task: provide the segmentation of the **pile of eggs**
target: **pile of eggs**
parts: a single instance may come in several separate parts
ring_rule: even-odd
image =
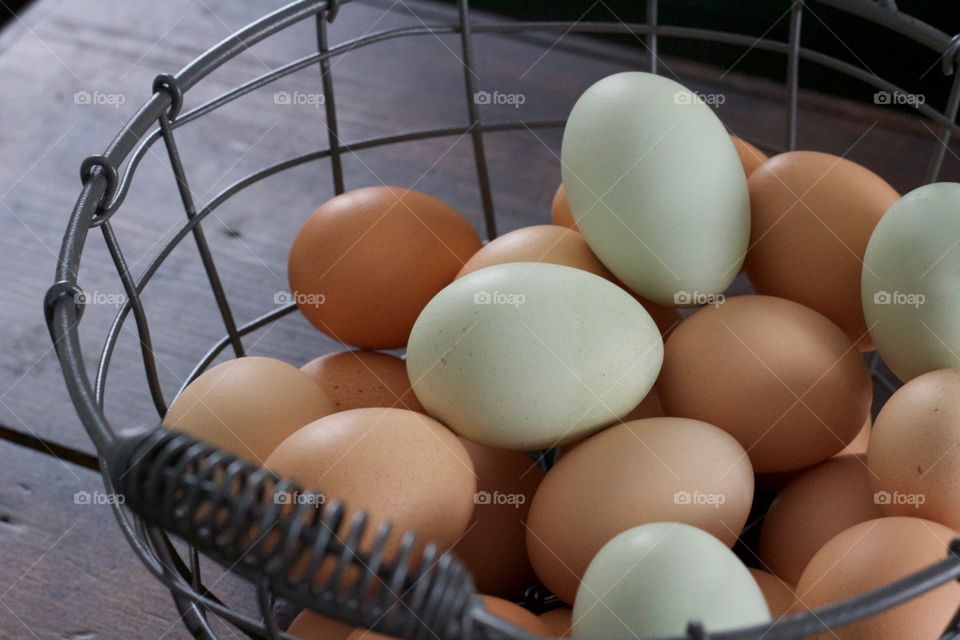
[[[365,187],[331,198],[306,220],[290,250],[288,274],[300,312],[322,333],[352,348],[313,359],[299,368],[271,358],[247,357],[217,365],[186,386],[163,421],[316,492],[395,525],[386,556],[396,553],[402,531],[455,553],[472,572],[485,605],[495,614],[539,636],[603,638],[677,636],[695,619],[711,632],[766,622],[876,589],[945,557],[960,517],[960,184],[934,183],[902,196],[872,171],[841,157],[804,150],[768,157],[727,132],[712,110],[682,85],[648,73],[620,73],[597,82],[576,102],[563,135],[561,185],[552,205],[553,224],[520,228],[483,245],[469,223],[452,207],[423,193],[394,187]],[[830,635],[843,640],[935,640],[960,604],[960,585],[955,582]],[[872,383],[862,352],[876,350],[904,382],[871,425]],[[357,638],[368,633],[304,611],[289,630],[302,638]],[[565,606],[537,616],[514,603],[538,580]],[[747,525],[756,490],[777,495],[763,519]],[[723,292],[744,271],[758,293],[725,298]],[[759,529],[758,544],[738,544],[746,529]],[[544,471],[543,450],[556,463]]]

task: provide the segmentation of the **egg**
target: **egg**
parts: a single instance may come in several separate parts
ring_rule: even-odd
[[[344,351],[327,354],[302,365],[301,370],[320,386],[326,396],[332,400],[336,411],[369,407],[393,407],[425,412],[412,390],[404,362],[399,358],[388,354],[372,351]]]
[[[793,588],[777,577],[766,571],[750,568],[750,572],[763,594],[772,618],[776,620],[789,613],[796,599]]]
[[[767,155],[762,152],[755,146],[735,136],[730,136],[747,178],[764,162],[768,159]]]
[[[712,109],[685,87],[665,77],[641,72],[628,72],[611,75],[590,86],[576,102],[565,126],[561,150],[563,186],[576,224],[600,260],[632,290],[650,300],[667,306],[687,305],[696,298],[722,293],[739,273],[747,249],[750,232],[749,200],[744,172],[731,139]]]
[[[685,636],[689,622],[698,620],[707,632],[718,632],[769,622],[771,618],[763,594],[749,571],[733,553],[718,539],[698,528],[674,522],[658,522],[631,528],[608,541],[590,563],[577,594],[573,610],[573,636],[587,638],[653,638]]]
[[[539,615],[540,620],[548,627],[551,637],[560,638],[566,638],[570,637],[572,626],[572,608],[563,607],[545,612]]]
[[[490,446],[521,450],[541,449],[576,440],[607,426],[635,407],[654,384],[662,361],[662,339],[652,318],[634,298],[609,281],[582,270],[553,264],[511,263],[487,267],[455,281],[431,300],[413,327],[407,353],[407,368],[415,393],[427,411],[464,438]]]
[[[458,438],[441,424],[424,414],[397,408],[359,408],[335,413],[303,427],[280,444],[267,460],[265,466],[279,476],[296,481],[306,490],[320,492],[327,498],[341,500],[347,509],[346,522],[350,522],[350,514],[358,510],[366,511],[372,524],[364,534],[361,546],[371,545],[379,522],[388,521],[394,526],[386,550],[386,558],[393,557],[403,532],[410,531],[417,535],[415,554],[428,542],[435,542],[441,550],[448,550],[466,531],[473,510],[476,478],[470,457]]]
[[[250,356],[224,362],[204,372],[188,385],[172,404],[163,420],[163,425],[183,432],[255,464],[262,464],[282,441],[301,427],[333,412],[334,405],[313,381],[292,365],[272,358]]]
[[[622,285],[599,260],[592,252],[582,235],[576,231],[552,225],[538,225],[515,230],[497,238],[486,245],[467,262],[456,277],[459,278],[485,267],[514,262],[539,262],[579,268]],[[651,316],[664,337],[680,322],[680,317],[675,309],[657,304],[633,294]]]
[[[533,499],[527,525],[527,546],[531,562],[539,578],[556,596],[568,603],[572,602],[580,579],[593,556],[615,535],[634,526],[659,521],[677,521],[700,527],[732,546],[745,523],[753,497],[753,476],[748,458],[736,440],[718,428],[702,422],[677,418],[653,418],[615,425],[579,444],[560,458],[541,483]]]
[[[301,313],[318,329],[335,340],[364,349],[387,349],[404,347],[417,316],[429,300],[452,280],[461,267],[482,246],[479,237],[467,221],[449,205],[422,193],[396,187],[367,187],[341,194],[326,202],[309,217],[295,237],[288,258],[288,275],[292,295]]]
[[[864,256],[861,289],[863,311],[878,351],[889,368],[904,382],[926,372],[946,368],[960,368],[960,226],[960,183],[934,183],[913,190],[891,206],[874,230]]]
[[[868,449],[868,445],[872,429],[872,417],[868,414],[863,426],[855,438],[842,450],[833,457],[851,454],[866,454]]]
[[[867,457],[877,500],[884,515],[912,516],[933,520],[956,530],[960,530],[960,385],[960,369],[944,369],[923,374],[906,383],[886,403],[878,415],[869,445]]]
[[[534,614],[509,601],[487,595],[483,595],[481,599],[487,611],[495,616],[537,636],[551,637],[550,628]]]
[[[534,494],[545,473],[530,456],[523,452],[503,450],[462,440],[473,464],[477,478],[477,492],[474,499],[475,505],[468,530],[452,550],[472,573],[475,586],[479,592],[511,599],[519,599],[525,590],[537,581],[530,565],[525,544],[525,524]]]
[[[593,253],[579,232],[554,225],[538,225],[520,228],[505,234],[491,241],[470,258],[457,275],[457,279],[483,268],[499,264],[519,262],[535,262],[561,265],[581,269],[607,279],[613,279],[612,275]]]
[[[577,230],[576,222],[575,222],[568,202],[563,184],[560,184],[554,196],[551,206],[551,215],[552,223],[559,226]]]
[[[853,525],[880,517],[882,513],[875,501],[870,472],[865,457],[849,455],[823,462],[790,481],[774,500],[764,518],[760,538],[759,555],[766,568],[789,584],[797,584],[805,567],[818,550],[833,537]]]
[[[790,299],[818,311],[842,328],[861,350],[872,350],[872,344],[860,302],[860,281],[864,255],[871,234],[884,213],[899,197],[898,193],[880,177],[864,167],[849,160],[829,154],[809,151],[794,151],[775,156],[758,168],[748,179],[752,214],[751,243],[745,267],[757,293]]]
[[[891,517],[877,519],[857,524],[834,537],[819,550],[804,571],[797,589],[797,611],[838,602],[887,585],[947,557],[949,544],[956,535],[954,531],[937,523],[917,518]],[[884,612],[815,637],[822,640],[938,640],[953,617],[960,602],[960,585],[954,580]]]
[[[303,640],[347,640],[355,629],[352,625],[332,619],[309,610],[303,610],[292,622],[288,630],[289,634]]]
[[[757,473],[785,471],[806,467],[826,459],[843,449],[860,431],[870,408],[872,388],[867,366],[845,333],[822,315],[791,300],[755,295],[728,298],[721,304],[703,307],[679,325],[667,339],[663,369],[657,387],[666,414],[707,421],[731,433],[748,452]]]

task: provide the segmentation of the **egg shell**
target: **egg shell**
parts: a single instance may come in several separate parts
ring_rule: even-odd
[[[510,599],[519,599],[527,588],[537,582],[527,555],[525,540],[525,524],[535,491],[545,474],[533,458],[522,452],[499,449],[461,440],[471,459],[477,476],[477,491],[473,513],[467,532],[452,550],[472,573],[475,586],[479,592]]]
[[[881,178],[866,168],[849,160],[829,154],[809,151],[794,151],[774,156],[751,175],[749,183],[752,216],[751,244],[745,267],[757,293],[790,299],[818,311],[842,328],[861,350],[872,350],[872,343],[860,302],[860,280],[864,254],[871,234],[886,210],[899,198],[899,194]]]
[[[864,594],[947,558],[949,542],[957,535],[954,531],[937,523],[917,518],[892,517],[876,519],[855,525],[834,537],[819,550],[805,570],[797,587],[798,600],[794,607],[796,611],[822,606]],[[815,637],[820,640],[937,640],[955,613],[960,602],[960,585],[954,580],[884,612]]]
[[[750,572],[763,594],[769,609],[772,619],[776,620],[790,612],[796,599],[793,588],[782,580],[767,571],[751,568]]]
[[[567,200],[565,190],[563,184],[560,184],[555,194],[551,204],[551,214],[552,224],[568,228],[578,230],[571,211],[569,203]]]
[[[320,615],[310,610],[303,610],[292,622],[288,630],[289,634],[303,640],[347,640],[355,629],[352,625],[338,621],[328,617]]]
[[[251,462],[260,465],[283,440],[303,426],[334,411],[334,405],[314,382],[295,367],[285,362],[266,357],[248,356],[224,362],[204,372],[188,385],[171,405],[163,421],[164,427],[177,429]]]
[[[750,231],[749,200],[744,172],[731,139],[712,109],[685,87],[665,77],[642,72],[626,72],[608,76],[587,89],[573,107],[564,130],[561,153],[563,186],[577,225],[596,254],[611,271],[633,291],[657,303],[676,307],[686,294],[709,295],[723,293],[739,272],[747,250]]]
[[[533,613],[513,603],[503,599],[487,595],[482,595],[481,599],[487,610],[494,615],[537,636],[546,637],[551,637],[550,628]]]
[[[728,298],[720,305],[703,307],[679,325],[666,342],[664,364],[657,388],[666,414],[707,421],[731,433],[748,452],[757,473],[785,471],[806,467],[826,459],[843,449],[858,434],[871,406],[872,387],[867,367],[846,334],[822,315],[791,300],[755,295]]]
[[[671,638],[685,635],[690,621],[697,620],[711,633],[770,622],[770,614],[763,594],[749,571],[724,543],[699,528],[674,522],[661,522],[643,525],[628,530],[611,539],[591,561],[577,595],[573,610],[573,636],[587,638]]]
[[[304,427],[285,440],[267,460],[265,466],[283,478],[297,481],[304,489],[320,492],[329,500],[337,499],[343,502],[347,510],[344,522],[349,523],[354,512],[364,509],[369,515],[370,524],[361,542],[362,547],[371,544],[380,522],[389,521],[394,526],[387,547],[386,557],[392,557],[404,532],[412,530],[416,535],[415,555],[428,542],[435,542],[441,550],[448,550],[467,529],[473,509],[476,478],[470,457],[458,438],[441,424],[424,414],[395,408],[362,408],[335,413]]]
[[[701,527],[732,546],[746,521],[753,497],[753,477],[748,458],[736,440],[718,428],[699,421],[676,418],[653,418],[616,425],[590,438],[565,454],[547,474],[534,496],[527,525],[527,546],[532,564],[539,578],[558,598],[571,603],[586,566],[605,543],[619,533],[634,526],[659,521],[677,521]]]
[[[336,411],[369,407],[392,407],[425,412],[412,390],[404,362],[399,357],[373,351],[343,351],[323,355],[302,366],[301,370],[320,386],[326,396],[332,400]]]
[[[913,379],[902,387],[886,402],[877,419],[869,446],[867,459],[872,473],[871,477],[883,515],[914,516],[932,520],[960,531],[960,392],[960,369],[944,369],[923,374]]]
[[[768,159],[767,155],[761,151],[755,146],[735,136],[730,136],[744,171],[746,177],[749,178],[754,171],[764,162]]]
[[[563,607],[545,612],[539,615],[540,620],[549,628],[551,637],[562,638],[566,638],[570,637],[572,629],[572,608]]]
[[[288,260],[289,283],[300,311],[319,330],[338,341],[364,349],[387,349],[404,347],[417,316],[429,300],[452,280],[461,267],[481,246],[480,239],[467,221],[449,205],[429,196],[412,190],[384,186],[362,188],[339,195],[326,202],[308,218],[293,241]]]
[[[407,353],[408,372],[416,395],[427,410],[461,436],[485,445],[521,450],[543,449],[581,438],[613,422],[636,406],[653,385],[662,362],[662,341],[656,325],[640,304],[624,291],[608,281],[582,270],[553,264],[513,263],[491,266],[463,277],[444,289],[428,304],[414,326]]]
[[[917,188],[904,196],[887,211],[871,236],[864,258],[861,287],[862,304],[871,335],[883,360],[901,380],[907,381],[928,371],[960,367],[960,214],[960,183],[936,183]]]
[[[877,518],[883,515],[876,503],[865,456],[843,456],[820,463],[789,482],[772,503],[764,519],[761,531],[759,555],[766,568],[789,584],[796,584],[810,560],[823,545],[836,535],[856,524]]]

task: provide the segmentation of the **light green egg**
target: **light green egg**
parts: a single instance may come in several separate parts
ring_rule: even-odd
[[[721,103],[722,94],[697,95],[670,79],[642,72],[626,72],[609,76],[590,86],[577,101],[569,117],[562,140],[562,176],[571,211],[588,244],[607,267],[630,288],[650,300],[673,307],[700,304],[725,290],[741,270],[750,237],[749,196],[744,172],[732,141],[709,103]]]
[[[707,632],[716,632],[771,622],[771,617],[764,596],[749,571],[727,546],[701,529],[686,524],[661,522],[642,525],[628,530],[611,539],[594,557],[583,577],[573,606],[573,636],[587,638],[651,638],[684,636],[689,622],[698,620]]]
[[[865,252],[861,284],[862,302],[868,329],[883,360],[901,380],[906,381],[932,370],[960,367],[960,183],[934,183],[916,189],[905,195],[888,210],[874,229]]]
[[[481,269],[451,283],[431,300],[416,321],[408,343],[407,366],[414,393],[429,412],[461,436],[480,443],[503,448],[524,450],[541,449],[578,439],[614,422],[634,408],[653,386],[662,364],[663,344],[658,329],[646,310],[629,294],[608,280],[575,268],[541,263],[510,263]]]

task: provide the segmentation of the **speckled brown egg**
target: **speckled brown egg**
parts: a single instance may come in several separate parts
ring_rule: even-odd
[[[869,442],[868,461],[881,509],[885,515],[914,516],[930,519],[960,531],[960,409],[960,369],[943,369],[924,374],[910,380],[889,399],[878,416]]]
[[[755,170],[748,180],[752,216],[750,247],[744,267],[758,293],[791,299],[820,312],[842,328],[863,351],[873,349],[861,306],[860,286],[864,254],[873,230],[887,209],[899,199],[899,194],[884,180],[866,168],[847,159],[820,152],[794,151],[775,156]]]
[[[249,356],[222,363],[206,371],[189,384],[171,405],[163,421],[164,426],[182,431],[251,462],[261,465],[282,441],[305,425],[334,412],[334,404],[312,380],[290,364],[271,358]]]
[[[560,184],[554,196],[551,206],[551,212],[552,224],[576,230],[578,229],[568,202],[563,184]]]
[[[813,608],[847,599],[884,586],[946,558],[949,544],[956,535],[954,531],[937,523],[917,518],[885,517],[857,524],[834,537],[818,551],[804,571],[796,590],[798,601],[793,608],[798,611],[808,607]],[[960,604],[960,585],[954,580],[882,613],[817,636],[817,640],[938,640]]]
[[[822,462],[790,481],[772,503],[764,519],[761,531],[759,555],[766,567],[776,575],[790,584],[796,584],[811,558],[832,537],[858,523],[880,517],[882,513],[875,500],[865,456],[848,455]]]
[[[678,418],[652,418],[615,425],[589,438],[564,455],[548,473],[534,496],[528,520],[527,545],[530,560],[539,578],[556,596],[571,604],[583,574],[594,555],[614,536],[635,526],[655,522],[680,522],[704,529],[731,546],[744,525],[753,498],[753,475],[744,449],[729,434],[704,422]]]
[[[537,582],[528,558],[525,543],[525,526],[533,496],[545,473],[530,456],[523,452],[502,450],[461,439],[471,459],[477,476],[477,490],[474,509],[467,532],[452,550],[472,572],[475,586],[479,592],[510,599],[519,599],[525,589]]]
[[[318,329],[338,341],[365,349],[404,348],[416,318],[429,300],[452,280],[461,267],[482,246],[479,237],[467,221],[449,205],[422,193],[396,187],[367,187],[342,194],[326,202],[308,218],[293,241],[288,260],[288,273],[291,291],[300,311]]]
[[[369,407],[395,407],[426,413],[412,390],[405,363],[398,357],[374,351],[342,351],[321,356],[302,366],[301,370],[317,383],[334,404],[336,411]]]
[[[476,479],[470,457],[459,439],[443,425],[426,415],[408,410],[388,408],[362,408],[335,413],[302,428],[280,444],[267,460],[265,466],[284,478],[295,480],[305,489],[320,492],[329,499],[340,499],[347,508],[346,522],[350,521],[350,514],[358,510],[367,510],[372,526],[367,529],[362,545],[370,545],[380,521],[390,521],[394,526],[386,557],[392,556],[403,532],[412,530],[417,536],[416,550],[433,540],[443,550],[450,548],[468,528],[473,507]]]
[[[867,367],[846,334],[823,315],[797,303],[768,296],[751,295],[728,298],[720,305],[703,307],[679,325],[666,341],[664,362],[657,385],[664,411],[671,415],[707,421],[733,434],[748,452],[757,473],[785,471],[806,467],[831,457],[854,439],[867,417],[873,392]]]
[[[789,613],[796,599],[793,588],[782,580],[769,572],[750,567],[749,571],[762,591],[770,612],[773,621]]]

